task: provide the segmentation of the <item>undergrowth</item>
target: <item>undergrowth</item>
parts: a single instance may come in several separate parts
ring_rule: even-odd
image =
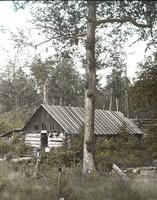
[[[116,176],[107,175],[102,176],[98,175],[94,177],[88,177],[82,176],[81,172],[81,168],[76,166],[71,168],[62,168],[61,181],[60,196],[64,197],[65,200],[155,200],[157,196],[157,181],[154,182],[150,179],[131,179],[128,183],[124,182]],[[0,164],[0,200],[50,200],[59,200],[58,181],[58,169],[56,168],[43,169],[43,177],[35,178],[32,173],[34,168],[32,165],[28,165],[27,170],[30,166],[32,169],[31,173],[26,172],[22,165],[18,164],[13,164],[6,162]]]

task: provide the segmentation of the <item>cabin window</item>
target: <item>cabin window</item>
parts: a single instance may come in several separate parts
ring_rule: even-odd
[[[50,123],[49,130],[53,130],[54,132],[55,128],[54,123],[53,125],[51,124]]]
[[[42,123],[42,130],[46,130],[46,124],[44,123]]]
[[[34,125],[34,130],[39,130],[39,125],[34,124],[36,125]]]

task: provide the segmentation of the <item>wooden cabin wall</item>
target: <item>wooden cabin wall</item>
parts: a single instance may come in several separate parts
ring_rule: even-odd
[[[28,124],[27,127],[24,128],[25,138],[25,142],[30,145],[36,147],[40,147],[41,141],[41,131],[43,130],[47,130],[48,134],[48,147],[52,148],[53,147],[58,147],[62,146],[63,140],[65,136],[64,131],[60,125],[52,118],[47,111],[42,108],[40,108],[35,114]],[[38,125],[38,129],[36,129],[37,127]]]
[[[39,133],[42,131],[40,130],[45,130],[49,131],[54,130],[58,132],[63,132],[63,130],[61,126],[51,117],[47,111],[42,108],[38,110],[28,124],[24,129],[24,132],[27,133]],[[47,126],[45,128],[41,126],[44,124]],[[36,127],[34,126],[38,126],[39,128],[40,129],[36,129]]]

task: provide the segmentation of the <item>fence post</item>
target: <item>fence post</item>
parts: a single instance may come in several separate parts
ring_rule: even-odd
[[[58,194],[59,200],[64,200],[64,198],[59,196],[62,194],[61,193],[61,178],[62,168],[60,166],[58,169]]]

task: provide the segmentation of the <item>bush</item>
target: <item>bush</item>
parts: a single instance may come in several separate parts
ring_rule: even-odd
[[[82,133],[76,136],[71,137],[71,147],[69,148],[65,147],[61,147],[56,149],[51,149],[50,153],[49,153],[46,161],[47,163],[48,164],[52,166],[64,166],[68,167],[82,163],[83,153],[83,135]]]
[[[157,126],[153,126],[149,131],[149,134],[145,137],[143,141],[135,136],[128,133],[125,125],[121,130],[120,134],[114,138],[97,138],[95,148],[95,159],[97,168],[100,173],[107,173],[111,171],[113,162],[121,168],[133,167],[137,167],[151,165],[153,160],[157,158],[157,145],[156,147],[157,139]],[[82,164],[83,154],[83,134],[71,138],[71,146],[70,150],[64,147],[52,150],[48,156],[47,163],[53,166],[64,166],[69,167],[73,165]]]
[[[120,134],[117,137],[113,138],[114,137],[105,140],[101,138],[98,139],[96,143],[96,152],[95,159],[99,170],[107,172],[111,170],[113,162],[114,163],[116,163],[119,167],[123,168],[130,167],[134,167],[141,166],[145,163],[145,159],[147,159],[143,156],[143,145],[139,139],[135,136],[128,133],[126,128],[122,127]]]
[[[61,148],[56,149],[52,149],[48,155],[47,160],[46,158],[46,163],[52,166],[58,166],[56,167],[63,166],[70,167],[74,161],[73,160],[73,155],[71,151],[66,148],[61,147]]]
[[[20,140],[18,139],[13,140],[11,143],[8,143],[2,140],[0,140],[0,156],[3,157],[6,155],[10,155],[12,157],[21,157],[25,156],[29,151],[30,154],[33,150],[32,147],[29,146],[24,143]]]
[[[11,151],[11,149],[10,145],[2,140],[0,140],[0,156],[3,157],[3,156]]]

